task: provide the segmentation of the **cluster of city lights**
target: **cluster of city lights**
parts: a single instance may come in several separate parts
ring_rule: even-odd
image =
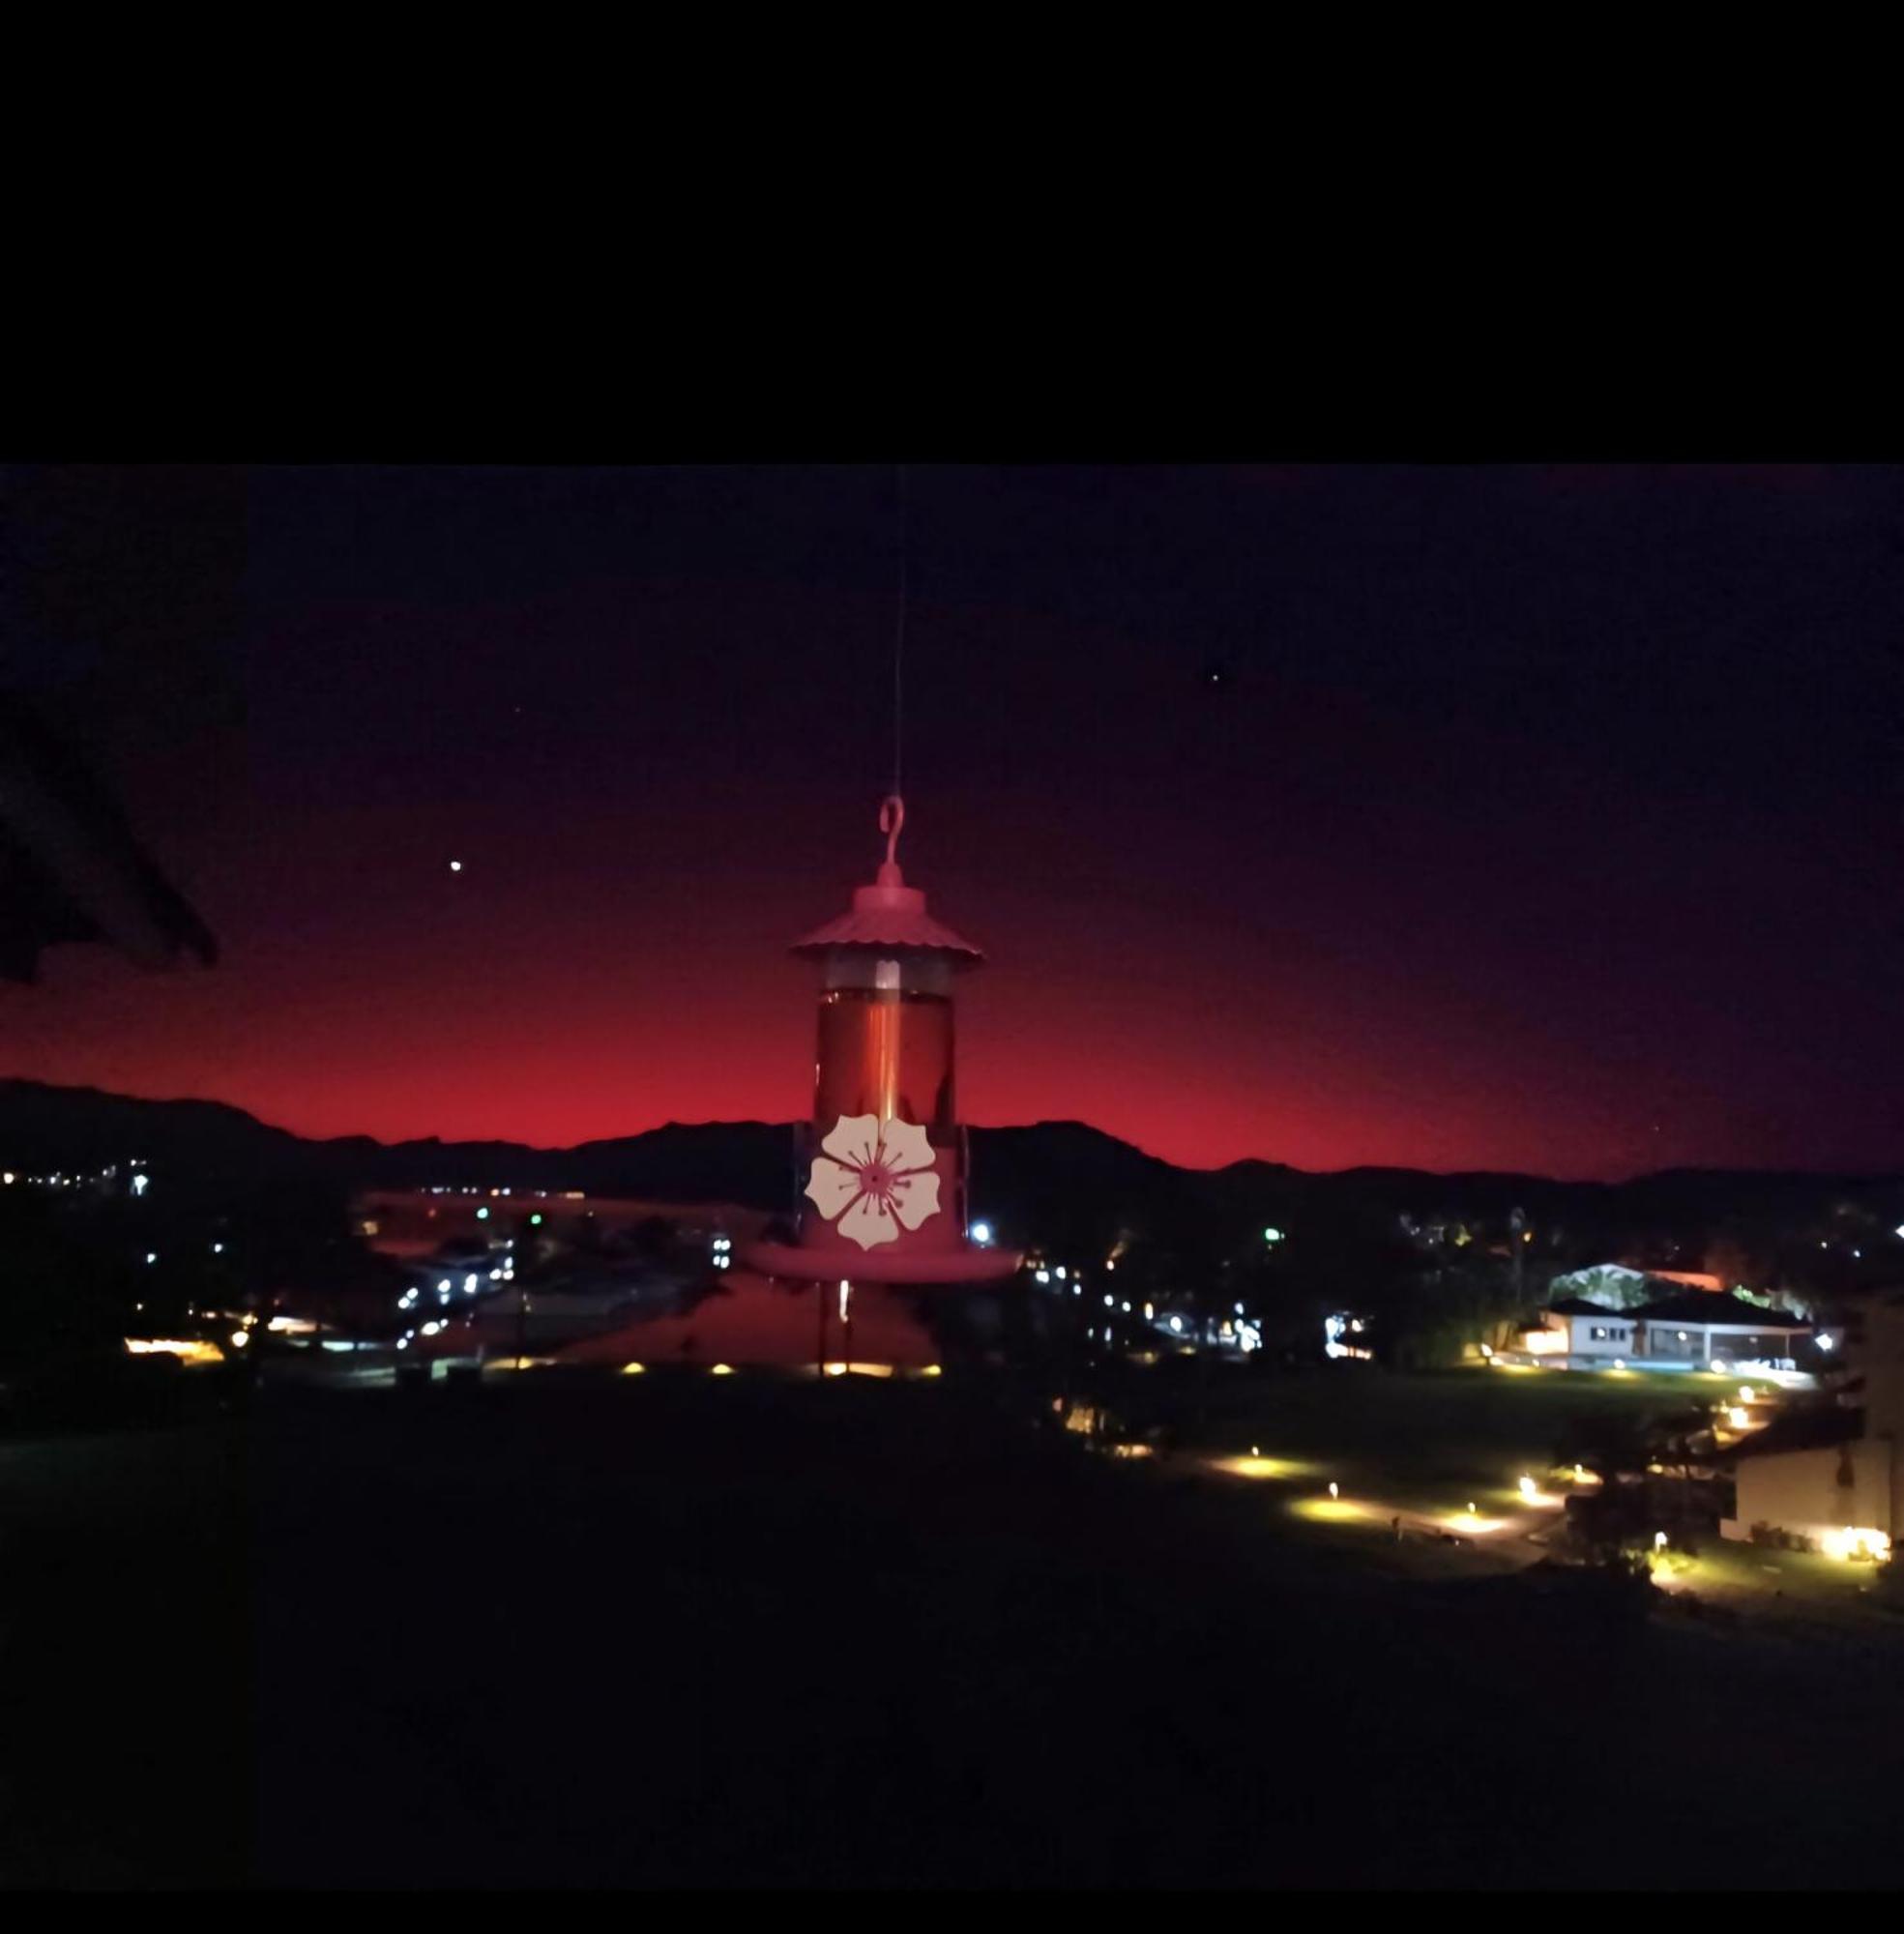
[[[715,1237],[712,1243],[712,1264],[715,1269],[724,1271],[730,1267],[732,1259],[732,1245],[731,1239],[723,1235]]]
[[[119,1165],[114,1163],[100,1171],[69,1174],[63,1171],[38,1175],[8,1169],[0,1171],[0,1186],[25,1185],[49,1187],[100,1187],[113,1181],[120,1174]],[[150,1176],[142,1172],[143,1160],[131,1162],[130,1187],[134,1196],[142,1196],[150,1184]]]
[[[1351,1359],[1366,1361],[1371,1359],[1372,1353],[1365,1345],[1345,1341],[1344,1336],[1361,1336],[1367,1327],[1363,1319],[1344,1314],[1335,1314],[1325,1318],[1325,1355],[1333,1360]]]

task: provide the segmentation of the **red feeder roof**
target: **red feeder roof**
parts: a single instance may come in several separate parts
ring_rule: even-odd
[[[852,910],[799,939],[791,950],[797,953],[813,953],[838,945],[928,950],[959,955],[972,964],[984,958],[980,949],[927,915],[924,892],[907,887],[893,854],[904,815],[903,802],[894,794],[882,803],[879,829],[888,835],[887,856],[878,872],[876,883],[855,890]]]

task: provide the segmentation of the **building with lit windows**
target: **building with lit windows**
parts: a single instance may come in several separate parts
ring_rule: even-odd
[[[1695,1290],[1653,1301],[1626,1313],[1637,1332],[1631,1357],[1657,1363],[1763,1364],[1776,1369],[1794,1370],[1796,1348],[1813,1334],[1814,1325],[1806,1318],[1751,1304],[1731,1293]]]
[[[1579,1297],[1561,1298],[1542,1310],[1538,1321],[1517,1333],[1515,1351],[1555,1367],[1587,1369],[1630,1363],[1658,1368],[1723,1365],[1758,1366],[1786,1371],[1796,1369],[1795,1351],[1815,1333],[1810,1319],[1760,1306],[1726,1292],[1692,1290],[1624,1309]]]

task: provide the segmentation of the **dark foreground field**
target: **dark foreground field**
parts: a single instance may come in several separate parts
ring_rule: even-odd
[[[691,1885],[1849,1886],[1904,1882],[1891,1824],[1904,1758],[1904,1646],[1712,1630],[1663,1615],[1633,1625],[1537,1597],[1517,1578],[1409,1584],[1271,1527],[1254,1492],[1044,1443],[956,1384],[797,1386],[659,1375],[600,1385],[522,1381],[458,1392],[260,1392],[249,1417],[106,1438],[0,1442],[0,1864],[10,1885]]]

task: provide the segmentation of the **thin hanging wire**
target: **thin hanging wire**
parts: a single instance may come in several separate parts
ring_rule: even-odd
[[[909,563],[906,479],[905,465],[896,465],[899,519],[899,560],[897,608],[893,647],[893,773],[892,793],[896,796],[902,793],[903,662],[908,599]]]

